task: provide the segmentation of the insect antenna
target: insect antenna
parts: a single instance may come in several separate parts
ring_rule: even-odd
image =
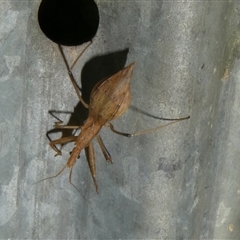
[[[72,175],[72,171],[73,167],[70,168],[69,178],[69,182],[80,194],[86,202],[90,204],[90,203],[84,196],[76,186],[72,183],[71,179]]]
[[[36,184],[44,181],[50,179],[58,177],[64,170],[67,166],[67,163],[56,175],[45,178],[38,181],[32,184],[31,185],[30,187]]]
[[[45,178],[38,181],[32,184],[31,184],[29,188],[36,184],[37,184],[46,180],[47,180],[58,177],[65,169],[67,167],[67,163],[56,175]],[[77,187],[73,184],[71,180],[72,174],[72,170],[73,168],[70,169],[69,178],[69,182],[80,194],[85,201],[89,204],[91,203],[84,197],[84,196]]]

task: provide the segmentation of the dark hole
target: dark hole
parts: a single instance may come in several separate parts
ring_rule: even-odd
[[[42,0],[42,1],[39,7],[38,15],[38,19],[40,27],[44,34],[55,43],[68,46],[75,46],[91,40],[95,35],[97,31],[99,23],[99,16],[98,9],[96,3],[92,0]]]

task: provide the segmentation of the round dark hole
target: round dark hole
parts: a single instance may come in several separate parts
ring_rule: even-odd
[[[75,46],[91,40],[95,35],[97,31],[99,23],[99,14],[98,9],[96,3],[92,0],[42,0],[42,1],[39,7],[38,15],[38,19],[40,27],[44,34],[55,43],[68,46]]]

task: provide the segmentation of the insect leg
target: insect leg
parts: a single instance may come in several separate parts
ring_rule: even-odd
[[[116,130],[115,129],[112,123],[108,122],[109,123],[105,125],[108,126],[109,126],[112,131],[117,134],[125,137],[129,137],[130,138],[132,134],[128,133],[124,133]]]
[[[92,39],[89,44],[85,47],[79,55],[75,60],[71,66],[70,69],[72,70],[79,59],[87,49],[92,43]]]
[[[62,155],[61,151],[54,145],[59,144],[64,144],[70,142],[75,142],[77,138],[77,136],[67,136],[69,137],[65,137],[54,140],[49,143],[50,147],[55,151],[58,152],[55,155],[55,156]]]
[[[145,134],[156,131],[157,130],[176,123],[180,121],[185,120],[190,118],[190,116],[183,118],[179,118],[178,120],[174,120],[173,122],[168,123],[164,125],[158,126],[154,128],[149,129],[135,133],[132,134],[119,132],[120,131],[115,130],[113,125],[110,122],[108,126],[109,126],[112,131],[117,134],[121,135],[125,137],[130,137],[128,138],[135,136],[137,136]]]
[[[60,52],[65,64],[68,71],[69,76],[75,90],[76,94],[77,94],[79,99],[83,105],[87,108],[88,108],[88,104],[85,102],[80,94],[80,91],[78,86],[74,78],[73,74],[65,56],[62,48],[61,45],[58,45]],[[84,50],[85,52],[85,49]]]
[[[57,122],[55,122],[55,125],[53,127],[57,129],[79,129],[82,127],[80,126],[75,126],[65,125],[61,125],[61,123]]]
[[[111,156],[104,144],[99,134],[97,136],[97,140],[99,144],[103,154],[107,162],[114,163],[112,162],[112,158]]]
[[[95,157],[94,150],[92,142],[90,142],[87,148],[88,153],[88,157],[87,157],[90,170],[92,176],[96,191],[98,194],[98,185],[96,179],[96,166]]]

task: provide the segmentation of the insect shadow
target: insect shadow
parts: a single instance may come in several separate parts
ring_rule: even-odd
[[[61,132],[62,134],[61,139],[75,139],[76,129],[69,129],[68,126],[83,126],[89,114],[88,107],[84,106],[84,102],[89,105],[92,90],[98,83],[104,79],[107,79],[124,68],[129,50],[127,47],[126,49],[112,53],[107,54],[102,56],[97,56],[89,60],[83,67],[79,81],[76,81],[77,86],[73,83],[77,95],[80,90],[81,94],[79,103],[75,107],[73,112],[67,111],[49,110],[49,114],[53,116],[56,120],[54,128],[48,131],[46,135],[50,142],[50,146],[53,141],[50,136],[52,133]],[[58,128],[56,125],[63,123],[57,115],[59,114],[70,114],[69,120],[64,128]],[[94,150],[88,148],[92,148],[92,145],[85,148],[85,152],[89,165],[93,158],[92,154]],[[109,162],[112,162],[111,157],[107,150],[103,144],[100,135],[98,137],[98,141],[100,141],[100,145],[105,155]],[[59,46],[62,56],[69,71],[70,79],[72,74],[71,69],[75,64],[74,62],[70,69],[67,60],[64,55],[62,48]],[[66,142],[60,142],[58,150],[53,147],[58,153],[57,156],[61,152],[62,146],[68,143]],[[97,184],[95,178],[92,173],[93,178],[96,189],[98,191]],[[69,179],[70,183],[81,193],[71,182],[71,173],[70,171]],[[81,90],[78,86],[80,81],[82,82],[81,87]],[[72,75],[72,82],[75,82],[75,79]],[[85,50],[78,56],[80,57]],[[92,169],[91,165],[89,169]],[[79,59],[77,58],[75,62]],[[72,155],[72,152],[69,153]],[[42,180],[49,179],[47,178]],[[41,182],[41,180],[37,182]]]
[[[84,66],[82,70],[81,75],[77,82],[77,84],[81,83],[82,88],[81,89],[82,97],[86,103],[89,103],[90,95],[93,88],[98,82],[114,74],[124,68],[129,50],[127,47],[126,49],[101,56],[94,57],[87,62]],[[62,122],[58,115],[61,114],[65,114],[70,115],[69,119],[66,125],[71,126],[83,125],[88,116],[88,109],[80,102],[75,106],[73,111],[49,110],[49,114],[55,118],[58,122]],[[53,128],[46,133],[47,138],[51,141],[50,135],[57,132],[61,132],[61,137],[73,136],[76,131],[71,129],[57,128]],[[78,74],[75,69],[76,75],[80,75]],[[61,144],[62,146],[66,144]]]

